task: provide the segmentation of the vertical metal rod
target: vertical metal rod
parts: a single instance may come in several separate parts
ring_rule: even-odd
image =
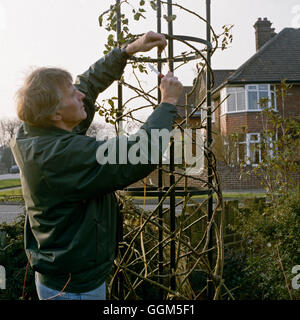
[[[118,130],[120,135],[122,132],[122,119],[120,118],[122,115],[122,101],[123,97],[122,84],[121,85],[118,81],[118,109],[117,113],[118,121]],[[122,29],[121,22],[121,11],[120,0],[116,0],[117,8],[117,39],[118,43],[120,39],[121,27]]]
[[[123,97],[122,84],[118,83],[118,109],[117,113],[118,121],[117,119],[118,125],[118,131],[119,135],[122,134],[122,119],[120,118],[122,115],[122,103]],[[121,13],[120,0],[116,0],[117,8],[117,41],[121,40],[120,39],[121,27]],[[124,295],[123,288],[124,282],[123,275],[120,271],[119,276],[119,281],[118,292],[119,298],[120,300],[124,300]],[[123,217],[122,213],[120,213],[119,226],[119,241],[122,242],[123,240]],[[120,248],[121,254],[122,252],[122,248]]]
[[[209,188],[211,191],[208,201],[207,207],[208,215],[208,221],[210,221],[212,216],[213,206],[213,195],[211,186],[212,184],[212,155],[211,151],[212,145],[212,139],[211,116],[211,80],[211,76],[208,66],[206,69],[206,84],[207,94],[206,98],[207,106],[207,143],[208,157],[207,155],[208,163],[207,172],[208,176],[208,180]],[[210,44],[211,40],[211,0],[206,0],[206,21],[207,19],[206,28],[206,39]],[[213,300],[213,283],[209,274],[207,281],[207,291],[208,299]],[[212,233],[210,229],[207,235],[208,239],[208,249],[212,248],[213,244],[212,237]],[[211,47],[207,46],[207,63],[211,66]],[[208,253],[208,259],[209,265],[212,269],[213,259],[213,254],[211,250]]]
[[[162,228],[163,224],[163,207],[161,203],[158,210],[159,222],[159,226],[160,224],[161,228],[159,228],[159,252],[158,256],[159,278],[159,283],[162,284],[163,280],[162,276],[163,274],[163,247],[162,243],[163,239],[163,232]],[[162,198],[162,194],[160,193],[162,190],[162,155],[159,160],[158,175],[158,190],[159,192],[158,199],[159,204]],[[157,32],[161,34],[161,1],[157,0]],[[158,88],[157,99],[159,104],[161,100],[161,92],[159,88],[161,82],[161,78],[158,77]],[[161,62],[158,62],[158,71],[161,72],[162,70],[162,66]],[[162,299],[163,297],[163,291],[164,290],[160,289],[160,295]],[[158,59],[160,59],[162,54],[158,53]]]
[[[176,290],[175,267],[176,261],[175,241],[173,236],[171,241],[170,254],[170,271],[171,273],[170,286],[172,290]],[[173,188],[170,194],[170,229],[171,233],[175,232],[176,225],[175,216],[175,191]],[[172,186],[175,182],[174,169],[175,171],[174,160],[174,142],[172,138],[170,148],[170,186]],[[168,45],[169,72],[174,72],[173,51],[173,40],[169,38]],[[172,36],[173,34],[173,21],[169,19],[168,24],[168,34]],[[168,0],[168,17],[172,16],[172,0]]]

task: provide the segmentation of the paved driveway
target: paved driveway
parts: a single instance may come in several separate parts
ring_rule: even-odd
[[[4,222],[9,223],[13,221],[17,216],[24,212],[24,206],[22,205],[0,205],[0,224]]]
[[[13,179],[18,179],[20,178],[20,174],[18,173],[14,174],[4,174],[0,175],[0,180]]]
[[[19,214],[23,213],[23,205],[19,205],[11,204],[8,205],[4,204],[0,204],[0,224],[4,222],[8,223],[13,221]],[[21,174],[17,173],[15,174],[4,174],[0,175],[0,180],[13,179],[19,179]],[[8,190],[13,189],[15,188],[8,188]],[[1,191],[7,190],[5,189],[1,189]]]

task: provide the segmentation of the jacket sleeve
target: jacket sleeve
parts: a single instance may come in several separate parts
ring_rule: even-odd
[[[62,198],[71,201],[78,201],[125,188],[129,185],[145,177],[156,168],[156,164],[150,164],[151,156],[151,144],[159,150],[159,154],[163,153],[168,145],[162,143],[159,148],[159,143],[152,141],[150,137],[152,129],[167,129],[170,133],[176,114],[176,110],[175,106],[165,103],[161,103],[150,116],[145,123],[142,128],[148,136],[148,151],[145,151],[146,162],[140,163],[136,163],[124,162],[124,164],[119,163],[119,156],[123,152],[118,145],[121,139],[125,140],[127,148],[124,153],[129,151],[137,142],[131,136],[127,137],[123,136],[112,139],[105,142],[101,141],[97,141],[92,137],[70,134],[59,143],[56,141],[52,148],[47,153],[47,159],[43,159],[43,171],[47,178],[48,191],[56,194],[60,194]],[[112,143],[115,142],[117,163],[113,164],[109,162],[100,164],[96,157],[98,150],[106,143]]]
[[[84,106],[88,117],[84,120],[73,129],[74,133],[85,135],[90,125],[93,120],[95,112],[95,102],[99,94],[111,85],[115,80],[119,80],[123,73],[129,55],[118,47],[116,47],[111,51],[95,63],[85,72],[77,77],[74,85],[79,91],[83,92],[86,96],[84,100]]]

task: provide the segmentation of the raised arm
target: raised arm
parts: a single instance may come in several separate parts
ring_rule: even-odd
[[[163,35],[150,31],[145,34],[130,44],[123,50],[117,47],[95,63],[85,72],[77,77],[75,84],[77,89],[85,94],[84,104],[87,115],[87,118],[74,128],[73,132],[81,134],[85,134],[94,118],[95,110],[95,102],[99,94],[112,84],[114,80],[118,80],[120,79],[126,65],[127,59],[132,55],[138,52],[146,52],[157,46],[160,53],[167,44],[165,37]]]
[[[126,65],[127,60],[129,56],[125,51],[118,48],[114,48],[114,49],[91,66],[87,71],[80,75],[76,79],[75,86],[77,89],[85,94],[84,105],[87,114],[87,118],[74,128],[72,131],[81,134],[85,134],[94,118],[95,110],[95,103],[98,95],[111,85],[114,81],[120,79]]]
[[[55,156],[49,158],[48,162],[44,164],[45,169],[52,173],[47,180],[49,187],[57,192],[59,191],[64,195],[64,199],[71,201],[75,201],[100,194],[107,193],[123,188],[143,178],[155,169],[157,162],[153,161],[155,152],[157,161],[164,152],[167,147],[169,141],[159,143],[160,138],[154,136],[153,133],[158,130],[166,129],[167,133],[172,130],[172,125],[176,116],[176,107],[171,102],[176,103],[182,91],[182,84],[169,72],[162,80],[161,87],[162,95],[165,102],[161,103],[149,117],[138,133],[128,137],[124,136],[116,137],[107,141],[96,141],[95,139],[78,135],[63,136],[58,144],[57,139],[51,140],[53,144],[53,151],[48,153]],[[140,159],[136,162],[136,156]],[[65,166],[60,165],[65,162]]]

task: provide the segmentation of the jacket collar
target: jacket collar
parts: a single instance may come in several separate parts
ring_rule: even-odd
[[[69,134],[71,134],[72,133],[66,130],[52,125],[52,126],[45,128],[47,127],[39,127],[30,125],[24,122],[23,121],[22,128],[23,126],[23,131],[25,135],[34,136],[50,136],[48,135],[55,136]]]

